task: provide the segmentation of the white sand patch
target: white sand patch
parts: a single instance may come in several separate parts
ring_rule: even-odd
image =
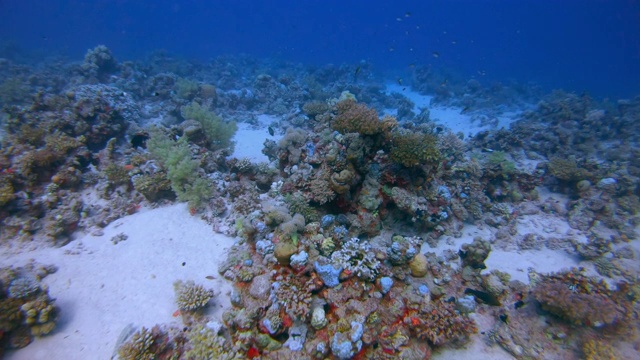
[[[50,294],[61,309],[61,317],[53,334],[37,339],[24,349],[6,354],[6,359],[16,360],[59,359],[110,359],[117,340],[123,328],[132,322],[136,326],[151,327],[156,324],[172,324],[181,325],[180,317],[172,317],[176,308],[173,284],[175,280],[192,280],[214,290],[217,295],[211,303],[208,315],[219,320],[224,309],[230,306],[229,295],[231,285],[217,273],[218,264],[225,259],[227,249],[235,242],[231,238],[214,233],[211,227],[197,217],[190,216],[186,204],[178,204],[146,211],[117,220],[104,229],[104,235],[95,237],[88,235],[61,248],[47,248],[10,256],[3,254],[0,259],[0,266],[20,266],[33,259],[42,264],[54,264],[60,267],[58,271],[43,280],[49,287]],[[109,239],[120,233],[126,234],[128,239],[114,245]],[[215,276],[214,280],[207,280],[206,276]]]
[[[531,268],[540,273],[548,273],[579,266],[591,267],[590,265],[563,250],[553,250],[543,247],[539,250],[518,250],[515,240],[511,240],[513,249],[505,250],[499,249],[494,245],[485,263],[487,267],[482,273],[487,273],[493,270],[499,270],[510,274],[512,280],[519,280],[528,285],[528,269]],[[518,219],[517,229],[518,233],[517,238],[529,233],[538,234],[544,237],[554,236],[559,238],[570,236],[581,241],[585,236],[570,228],[567,223],[560,218],[549,214],[540,213],[535,215],[523,216]],[[474,225],[466,225],[462,231],[462,236],[458,238],[448,237],[440,240],[436,248],[430,248],[426,243],[422,247],[422,252],[433,252],[440,256],[447,250],[457,252],[463,244],[473,242],[474,237],[479,237],[485,240],[493,239],[493,233],[496,229],[486,226],[480,228]]]
[[[232,156],[239,159],[248,158],[254,163],[265,162],[269,162],[268,157],[262,153],[263,146],[265,139],[270,139],[277,142],[282,136],[276,133],[273,137],[270,135],[268,130],[269,124],[278,120],[276,117],[268,115],[257,115],[259,126],[243,123],[238,123],[238,130],[233,139],[235,142],[235,148]]]
[[[417,114],[421,113],[420,109],[425,108],[429,109],[431,119],[436,123],[450,129],[454,133],[462,132],[466,137],[474,136],[482,131],[495,130],[502,128],[508,129],[511,123],[517,119],[521,112],[504,112],[497,109],[495,115],[483,110],[482,114],[477,113],[463,113],[464,108],[458,107],[454,107],[434,106],[430,104],[434,96],[423,95],[406,87],[395,84],[387,84],[386,91],[388,94],[395,93],[399,93],[405,96],[415,104],[413,111]]]

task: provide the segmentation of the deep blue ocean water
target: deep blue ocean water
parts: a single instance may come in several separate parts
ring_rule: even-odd
[[[139,59],[157,49],[165,49],[171,54],[191,59],[206,60],[219,55],[240,53],[313,64],[371,62],[379,72],[402,71],[413,64],[451,68],[465,76],[473,76],[481,80],[531,82],[541,85],[545,89],[562,88],[570,91],[585,92],[598,97],[629,97],[640,94],[640,2],[636,0],[568,0],[458,1],[288,0],[169,1],[117,0],[1,0],[0,5],[0,49],[6,52],[14,46],[40,56],[61,54],[80,60],[86,50],[100,44],[108,45],[119,61]]]

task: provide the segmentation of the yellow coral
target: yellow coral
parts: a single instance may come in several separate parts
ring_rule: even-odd
[[[610,343],[591,339],[583,344],[583,351],[585,360],[615,360],[621,358],[618,352],[614,349]]]

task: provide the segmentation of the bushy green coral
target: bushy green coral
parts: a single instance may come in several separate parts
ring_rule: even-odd
[[[202,126],[203,131],[208,141],[208,147],[213,150],[233,147],[233,143],[231,140],[237,130],[237,126],[235,122],[225,122],[219,117],[205,107],[195,102],[191,102],[189,105],[183,106],[181,110],[182,116],[186,119],[190,119],[198,121]]]
[[[176,296],[176,302],[180,309],[186,311],[195,311],[206,306],[210,300],[214,295],[213,291],[205,289],[202,285],[197,285],[192,281],[176,281],[174,284],[174,289]]]
[[[194,98],[197,94],[199,90],[199,85],[197,82],[187,79],[183,78],[179,78],[176,82],[174,87],[176,94],[179,98],[189,100]]]
[[[440,153],[437,147],[437,138],[434,134],[421,133],[417,133],[405,131],[397,131],[392,134],[391,157],[394,161],[406,167],[414,167],[423,164],[432,164],[436,162],[440,159]]]
[[[332,123],[332,128],[342,133],[358,133],[362,135],[375,135],[383,131],[383,125],[379,118],[375,109],[368,108],[366,105],[358,103],[352,99],[349,99],[338,102],[336,106],[338,111],[337,115]]]
[[[229,350],[224,338],[215,334],[210,328],[201,325],[197,325],[187,334],[188,342],[186,346],[186,350],[183,355],[184,359],[197,359],[210,360],[219,359],[223,360],[233,358],[229,354]]]
[[[154,131],[147,143],[148,151],[167,169],[167,178],[171,183],[171,187],[180,201],[187,201],[190,207],[196,209],[200,207],[204,201],[210,199],[212,192],[209,180],[203,176],[198,172],[199,166],[198,162],[193,159],[186,138],[182,137],[179,141],[175,142],[161,134],[160,132]]]

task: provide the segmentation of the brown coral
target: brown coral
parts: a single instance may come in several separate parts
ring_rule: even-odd
[[[413,167],[425,164],[432,164],[438,161],[441,156],[437,146],[437,138],[434,134],[420,133],[416,133],[404,131],[397,131],[392,134],[391,139],[392,143],[391,152],[391,158],[396,162],[406,167]]]
[[[432,344],[436,346],[440,346],[448,342],[455,341],[463,341],[467,339],[469,335],[478,331],[473,320],[457,312],[454,304],[441,301],[437,301],[422,307],[418,310],[413,310],[408,313],[404,320],[405,324],[410,327],[412,333],[421,339],[426,339]]]
[[[338,114],[332,123],[332,127],[336,130],[343,133],[358,133],[362,135],[374,135],[380,133],[383,129],[382,122],[379,120],[377,112],[363,104],[358,103],[352,99],[347,99],[337,103]]]
[[[613,300],[611,294],[604,283],[596,281],[578,273],[570,272],[548,275],[539,281],[531,293],[544,310],[573,324],[597,327],[617,324],[625,318],[625,309]]]

